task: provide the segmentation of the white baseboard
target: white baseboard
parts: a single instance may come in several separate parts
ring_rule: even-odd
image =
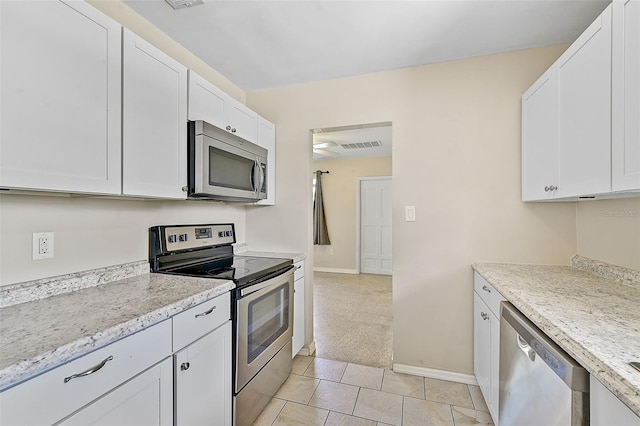
[[[474,375],[427,368],[394,363],[392,369],[394,372],[408,374],[430,378],[443,380],[472,385],[478,385],[477,381]]]
[[[302,348],[298,353],[298,355],[305,356],[310,356],[314,354],[316,350],[315,343],[315,341],[313,341],[307,346]]]
[[[314,267],[313,270],[315,272],[324,272],[333,273],[352,274],[358,274],[358,271],[354,269],[331,268],[318,267]]]

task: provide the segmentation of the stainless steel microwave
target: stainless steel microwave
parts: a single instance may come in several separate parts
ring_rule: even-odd
[[[267,161],[267,150],[257,145],[206,122],[200,120],[188,122],[188,194],[190,198],[207,199],[236,202],[256,202],[267,197],[266,175],[268,166]]]

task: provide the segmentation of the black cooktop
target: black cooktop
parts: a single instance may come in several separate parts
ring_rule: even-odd
[[[172,269],[168,272],[173,274],[233,280],[236,284],[238,288],[270,275],[272,273],[283,269],[292,264],[292,259],[259,257],[235,255],[233,256],[216,259],[188,266]]]

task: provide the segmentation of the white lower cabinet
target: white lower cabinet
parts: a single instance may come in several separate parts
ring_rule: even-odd
[[[6,390],[0,392],[0,425],[49,425],[53,424],[76,425],[200,425],[231,426],[232,418],[232,354],[230,308],[230,294],[226,293],[179,313],[170,320],[164,321],[103,347]]]
[[[633,412],[595,378],[590,375],[590,426],[640,426],[640,418]]]
[[[127,382],[60,423],[61,425],[70,426],[75,425],[79,426],[92,425],[101,426],[124,425],[148,425],[169,426],[173,424],[173,395],[172,378],[173,364],[170,357]]]
[[[294,308],[292,348],[292,355],[294,358],[303,347],[305,342],[305,297],[304,274],[304,261],[301,261],[294,264],[296,268],[294,275]]]
[[[0,425],[44,425],[59,422],[84,407],[108,397],[93,410],[88,411],[85,417],[80,418],[98,417],[98,412],[111,416],[119,416],[114,401],[126,403],[127,416],[146,419],[143,423],[154,424],[166,424],[166,418],[162,418],[162,423],[157,422],[159,413],[155,413],[150,417],[146,417],[149,413],[145,407],[127,402],[137,394],[132,389],[148,392],[150,386],[156,389],[165,389],[166,379],[160,380],[161,371],[150,372],[151,380],[147,382],[147,376],[139,381],[135,377],[171,355],[171,321],[164,321],[51,370],[12,388],[0,393]],[[160,401],[155,401],[156,405],[172,411],[172,404],[168,405]],[[158,399],[159,392],[154,397]]]
[[[500,293],[478,274],[474,273],[474,373],[483,396],[493,419],[497,425],[498,419],[499,383],[500,322],[500,303],[505,300]]]
[[[232,418],[231,385],[231,325],[229,320],[226,323],[204,337],[183,349],[174,355],[175,381],[175,425],[231,425]]]

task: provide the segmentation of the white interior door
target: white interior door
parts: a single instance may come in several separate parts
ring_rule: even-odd
[[[360,271],[364,273],[392,275],[392,190],[390,177],[360,180]]]

